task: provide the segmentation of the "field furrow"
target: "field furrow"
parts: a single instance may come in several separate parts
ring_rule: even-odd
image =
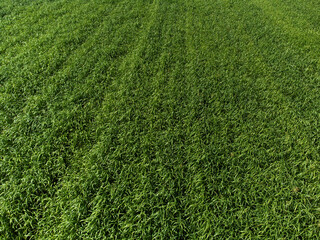
[[[314,0],[250,0],[246,1],[220,0],[89,0],[16,0],[3,0],[0,4],[0,239],[317,239],[319,234],[319,129],[320,125],[319,68],[319,3]]]

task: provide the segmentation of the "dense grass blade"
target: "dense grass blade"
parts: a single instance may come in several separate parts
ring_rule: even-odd
[[[319,234],[319,116],[319,8],[316,0],[260,0],[238,1],[216,0],[122,0],[118,1],[110,0],[46,0],[5,0],[0,3],[0,239],[317,239]]]

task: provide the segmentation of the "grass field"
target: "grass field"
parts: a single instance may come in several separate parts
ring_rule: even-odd
[[[0,0],[0,239],[181,239],[320,239],[320,71],[320,2],[315,0]]]

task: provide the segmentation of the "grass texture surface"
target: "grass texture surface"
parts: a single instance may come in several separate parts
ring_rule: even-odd
[[[76,0],[1,0],[0,5],[0,239],[76,239],[319,239],[320,229],[320,82],[320,2],[315,0]]]

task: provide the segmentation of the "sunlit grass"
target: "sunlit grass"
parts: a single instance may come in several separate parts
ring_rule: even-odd
[[[0,239],[317,239],[319,235],[320,206],[319,143],[320,115],[319,34],[319,3],[314,0],[251,0],[247,1],[207,0],[118,0],[51,0],[2,0],[0,7]]]

